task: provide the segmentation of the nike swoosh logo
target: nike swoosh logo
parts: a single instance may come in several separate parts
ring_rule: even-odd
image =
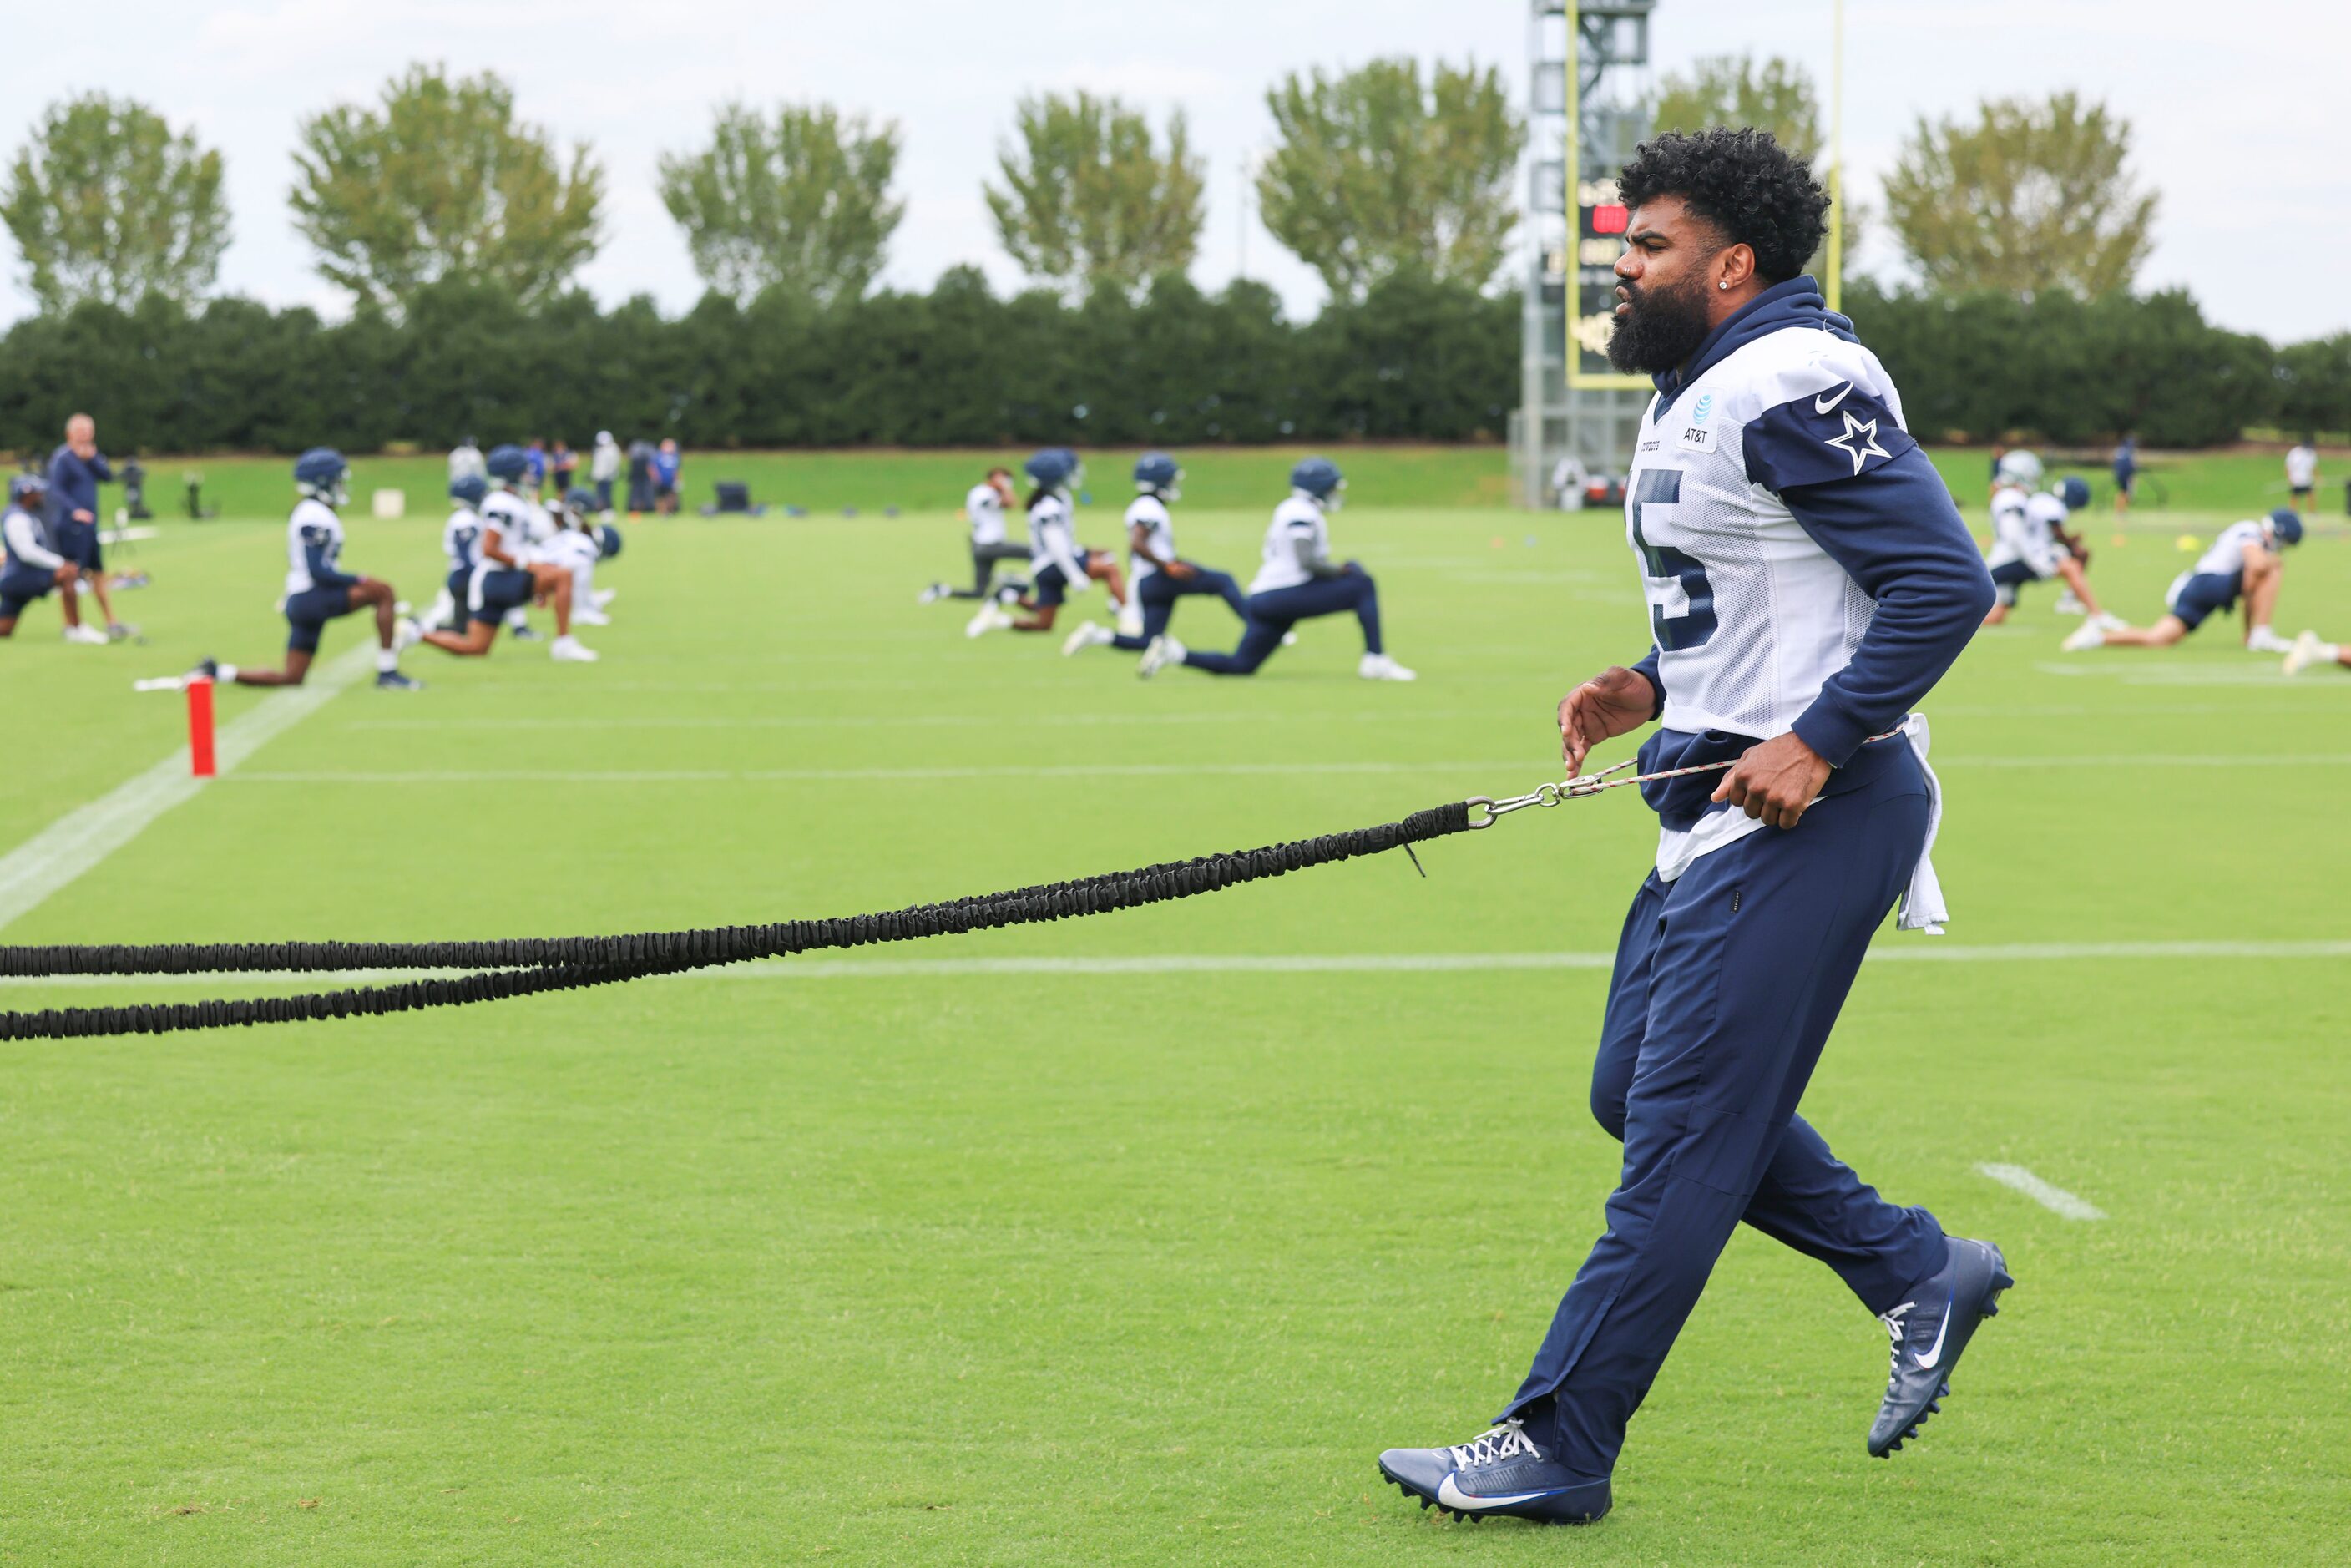
[[[1955,1295],[1951,1301],[1947,1303],[1947,1309],[1935,1342],[1928,1349],[1918,1356],[1917,1364],[1920,1370],[1933,1370],[1938,1364],[1955,1303]]]
[[[1552,1490],[1541,1490],[1520,1493],[1483,1496],[1463,1492],[1456,1484],[1454,1476],[1448,1473],[1439,1484],[1437,1500],[1447,1506],[1460,1509],[1483,1509],[1514,1505],[1553,1494]]]
[[[1834,397],[1816,397],[1814,406],[1816,413],[1825,414],[1837,407],[1853,390],[1853,383],[1849,382],[1837,390]]]

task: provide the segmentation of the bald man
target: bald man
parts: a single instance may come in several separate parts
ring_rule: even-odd
[[[78,412],[68,418],[65,430],[66,441],[53,453],[48,470],[47,506],[51,531],[57,552],[77,567],[81,578],[97,599],[109,637],[119,639],[130,633],[115,618],[107,591],[102,553],[99,538],[98,486],[113,478],[110,465],[96,444],[94,419]]]

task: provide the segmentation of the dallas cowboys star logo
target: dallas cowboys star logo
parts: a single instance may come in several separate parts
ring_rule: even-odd
[[[1874,418],[1865,422],[1856,419],[1851,410],[1843,412],[1844,429],[1840,435],[1825,438],[1825,444],[1842,450],[1853,458],[1855,475],[1859,475],[1869,456],[1889,457],[1890,454],[1876,442],[1877,421]]]

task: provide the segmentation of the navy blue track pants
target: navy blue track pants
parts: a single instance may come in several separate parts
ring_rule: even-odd
[[[1184,662],[1189,666],[1219,674],[1251,674],[1280,646],[1281,639],[1298,621],[1353,612],[1361,624],[1366,653],[1384,653],[1375,582],[1369,574],[1356,569],[1289,588],[1252,595],[1245,601],[1248,623],[1238,646],[1229,654],[1187,651]]]
[[[1944,1232],[1928,1212],[1888,1204],[1837,1159],[1795,1110],[1873,936],[1909,876],[1924,841],[1928,807],[1924,774],[1907,745],[1898,739],[1865,745],[1791,831],[1766,828],[1698,860],[1671,884],[1650,873],[1634,900],[1620,942],[1591,1089],[1593,1115],[1625,1145],[1620,1185],[1606,1203],[1607,1226],[1571,1286],[1507,1415],[1525,1415],[1539,1433],[1547,1415],[1564,1465],[1590,1479],[1608,1477],[1636,1411],[1737,1224],[1743,1221],[1834,1269],[1872,1312],[1882,1312],[1945,1262]]]
[[[1178,580],[1161,569],[1142,579],[1134,591],[1142,609],[1143,631],[1139,637],[1122,635],[1113,638],[1113,647],[1138,652],[1147,647],[1151,640],[1165,632],[1179,597],[1212,594],[1220,597],[1245,623],[1249,616],[1249,601],[1230,574],[1196,566],[1192,576]]]

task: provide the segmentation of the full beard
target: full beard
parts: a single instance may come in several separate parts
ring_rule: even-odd
[[[1629,308],[1618,317],[1606,350],[1610,363],[1621,372],[1654,374],[1673,369],[1694,354],[1709,331],[1701,277],[1695,277],[1671,288],[1645,288],[1635,291]]]

